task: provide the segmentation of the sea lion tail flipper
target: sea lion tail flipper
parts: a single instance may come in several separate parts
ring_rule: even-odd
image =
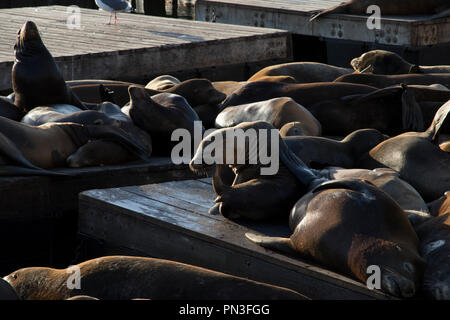
[[[248,239],[254,243],[259,245],[265,248],[274,250],[275,251],[282,252],[288,254],[296,254],[296,251],[292,248],[292,244],[289,238],[275,237],[263,236],[251,233],[246,233],[245,235],[247,239]]]
[[[438,109],[430,126],[426,131],[428,138],[432,141],[434,141],[445,121],[450,113],[450,100],[443,105]]]
[[[387,97],[391,97],[394,95],[402,93],[405,89],[401,86],[400,85],[396,85],[388,87],[379,89],[378,89],[372,92],[365,94],[357,94],[341,97],[340,99],[345,102],[352,99],[352,103],[360,103],[358,104],[372,100],[376,99],[375,100]]]
[[[102,84],[100,84],[99,87],[99,93],[101,101],[102,102],[110,102],[116,104],[113,94],[114,94],[114,91],[106,87]]]
[[[404,129],[409,129],[414,131],[421,132],[424,130],[424,122],[421,108],[416,99],[413,90],[408,90],[407,86],[402,84],[404,91],[401,98],[402,100],[402,123]]]

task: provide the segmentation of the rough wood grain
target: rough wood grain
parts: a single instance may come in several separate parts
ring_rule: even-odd
[[[54,57],[66,80],[91,79],[145,78],[149,75],[166,73],[189,69],[203,68],[278,59],[290,59],[292,56],[289,33],[285,31],[241,26],[234,26],[125,13],[118,13],[119,24],[115,25],[105,25],[109,18],[109,13],[91,9],[81,9],[80,29],[68,29],[66,23],[70,14],[64,6],[47,6],[47,7],[4,9],[0,10],[0,72],[0,90],[8,90],[11,86],[10,74],[13,63],[13,48],[18,30],[26,20],[32,20],[37,24],[45,44]]]

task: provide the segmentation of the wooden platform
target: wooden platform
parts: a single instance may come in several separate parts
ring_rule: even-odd
[[[149,75],[168,73],[174,71],[210,67],[214,67],[276,59],[287,59],[291,57],[290,35],[286,31],[262,28],[226,25],[125,13],[118,14],[119,23],[115,25],[104,25],[109,19],[109,13],[90,9],[81,9],[81,29],[69,30],[66,25],[68,14],[66,6],[49,6],[47,7],[4,9],[0,10],[0,75],[0,90],[5,90],[11,87],[10,73],[13,62],[13,48],[18,30],[26,20],[33,20],[40,30],[44,43],[55,58],[66,80],[87,79],[109,79],[124,80],[136,78],[144,78]]]
[[[139,162],[118,166],[95,167],[78,169],[54,169],[72,176],[39,176],[17,177],[0,177],[0,276],[21,267],[36,265],[64,267],[68,265],[74,254],[77,230],[78,195],[81,191],[98,188],[106,188],[153,183],[176,180],[189,179],[199,177],[190,171],[187,165],[174,165],[169,158],[154,158],[146,163]]]
[[[195,16],[197,21],[207,21],[261,27],[276,28],[290,31],[296,34],[334,39],[359,41],[384,45],[415,47],[421,47],[446,43],[450,42],[450,17],[431,20],[424,16],[406,17],[397,16],[381,17],[381,30],[369,30],[366,25],[368,16],[336,14],[322,17],[310,23],[311,11],[329,8],[341,3],[344,0],[249,0],[245,1],[235,0],[197,0]]]
[[[90,190],[80,194],[79,213],[79,233],[87,239],[94,239],[101,244],[103,251],[96,253],[100,255],[115,254],[130,254],[156,257],[174,260],[293,289],[313,299],[390,299],[391,297],[379,292],[370,290],[360,283],[296,257],[289,257],[260,247],[247,240],[243,234],[250,231],[276,236],[289,236],[290,232],[287,225],[238,224],[226,219],[220,215],[208,215],[208,210],[213,204],[213,200],[216,196],[211,185],[211,178],[194,180],[100,190]]]

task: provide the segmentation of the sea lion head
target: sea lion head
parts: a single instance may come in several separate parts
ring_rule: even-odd
[[[189,104],[185,98],[177,94],[167,93],[161,93],[151,97],[144,88],[136,86],[129,86],[130,105],[129,112],[130,117],[137,126],[150,133],[155,132],[161,132],[171,134],[173,130],[181,128],[185,129],[193,133],[195,121],[200,121],[199,117]]]
[[[16,292],[19,297],[23,300],[35,299],[48,300],[59,299],[53,296],[52,289],[58,288],[66,286],[65,279],[68,277],[62,277],[56,269],[36,267],[28,267],[30,268],[25,268],[15,271],[3,278],[3,279],[7,281]]]
[[[373,50],[363,54],[359,57],[352,59],[350,64],[356,72],[361,72],[377,74],[405,74],[409,73],[412,65],[395,53],[389,51],[383,50]]]
[[[31,21],[27,21],[18,32],[17,39],[14,48],[16,56],[20,54],[24,53],[24,50],[29,50],[45,48],[43,43],[38,29],[35,23]]]
[[[192,171],[198,171],[214,164],[224,164],[236,169],[237,168],[248,165],[257,166],[261,166],[258,155],[258,150],[263,147],[268,148],[265,150],[271,150],[272,138],[279,140],[278,131],[270,123],[263,121],[255,121],[251,122],[244,122],[233,127],[219,129],[209,134],[202,140],[195,153],[189,165]],[[260,130],[265,131],[264,140],[259,134]],[[276,132],[276,135],[272,135]]]
[[[280,134],[282,137],[295,136],[305,136],[304,130],[304,126],[301,122],[296,121],[287,123],[280,128]]]
[[[422,278],[425,265],[425,262],[416,251],[411,249],[408,245],[382,239],[374,239],[371,238],[358,241],[353,238],[353,243],[358,243],[359,249],[358,258],[353,261],[350,266],[355,274],[360,273],[361,279],[368,280],[368,271],[370,266],[380,267],[381,275],[380,283],[382,292],[383,291],[398,297],[409,298],[414,296],[420,287],[420,282]],[[352,257],[353,245],[348,256]],[[365,270],[360,269],[363,265]],[[353,260],[349,257],[349,261]]]
[[[360,129],[351,133],[345,137],[342,141],[344,143],[348,143],[350,147],[354,157],[357,160],[366,153],[379,144],[390,137],[375,129]]]
[[[180,95],[184,97],[189,97],[188,99],[189,103],[194,109],[198,106],[205,105],[205,104],[218,106],[225,98],[226,100],[226,95],[214,88],[213,84],[207,79],[191,79],[183,82],[170,88],[167,92],[175,92]]]

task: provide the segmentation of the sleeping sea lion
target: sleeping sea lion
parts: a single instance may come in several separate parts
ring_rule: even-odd
[[[408,298],[414,296],[418,290],[425,263],[418,253],[419,239],[403,211],[392,198],[368,181],[356,179],[346,179],[324,182],[298,200],[291,212],[289,223],[293,233],[290,238],[275,238],[246,233],[249,240],[266,248],[291,253],[295,253],[366,283],[368,279],[369,266],[377,266],[381,272],[380,286],[383,291],[399,297]]]
[[[300,300],[308,298],[295,291],[234,276],[182,263],[162,259],[126,256],[107,256],[86,261],[77,265],[80,272],[80,289],[71,288],[67,285],[71,279],[68,279],[75,273],[69,269],[59,269],[32,267],[18,270],[4,277],[23,300],[61,300],[76,296],[85,295],[97,298],[101,300],[128,300],[136,298],[148,298],[156,300],[206,300],[255,299],[263,300],[272,299]]]

